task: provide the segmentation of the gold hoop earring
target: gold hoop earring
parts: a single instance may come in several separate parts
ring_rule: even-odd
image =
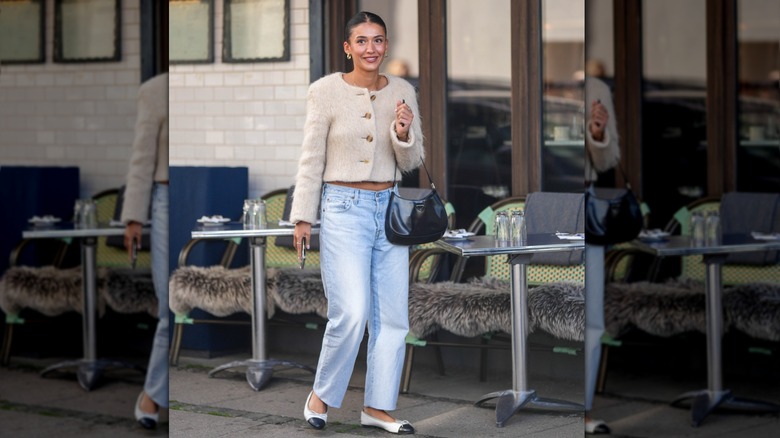
[[[352,58],[351,54],[347,53],[346,57],[348,60]]]

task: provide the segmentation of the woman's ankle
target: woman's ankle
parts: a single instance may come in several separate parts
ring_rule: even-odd
[[[396,419],[384,410],[376,409],[368,406],[364,406],[363,410],[367,414],[372,417],[383,421],[387,421],[392,422]]]
[[[150,413],[158,413],[159,407],[155,401],[146,393],[145,391],[140,404],[140,408],[143,412]]]

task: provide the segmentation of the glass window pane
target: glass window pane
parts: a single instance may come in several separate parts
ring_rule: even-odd
[[[544,0],[542,13],[543,27],[542,39],[543,43],[544,106],[544,146],[542,152],[542,190],[560,192],[582,192],[584,177],[584,76],[585,8],[584,2],[577,0]]]
[[[510,0],[491,0],[489,8],[475,8],[472,0],[448,0],[447,5],[447,68],[448,80],[447,103],[447,146],[448,200],[456,206],[458,226],[466,228],[481,210],[498,200],[510,196],[511,182],[511,75]]]
[[[585,10],[587,26],[585,41],[585,77],[594,78],[605,83],[614,94],[614,74],[615,70],[614,59],[614,33],[613,0],[591,0],[585,3]],[[608,187],[614,186],[617,169],[613,168],[597,174],[596,182],[599,186]],[[584,105],[592,105],[595,97],[587,97],[587,87]],[[588,160],[587,152],[583,151],[583,160]],[[617,123],[614,113],[612,123]],[[583,129],[588,129],[586,122]]]
[[[706,151],[706,19],[705,0],[653,0],[642,2],[643,76],[642,136],[642,163],[643,201],[647,202],[652,211],[651,220],[654,227],[662,227],[677,209],[705,195],[707,158]]]
[[[780,5],[774,0],[740,0],[738,4],[739,96],[739,144],[737,152],[737,189],[741,191],[766,192],[780,192],[780,86]]]

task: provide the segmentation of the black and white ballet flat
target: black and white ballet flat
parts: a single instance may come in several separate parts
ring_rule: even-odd
[[[398,420],[391,422],[384,421],[371,416],[364,411],[361,411],[361,425],[364,427],[374,427],[379,428],[391,433],[398,434],[414,434],[415,430],[409,422],[405,420]]]
[[[155,429],[158,421],[159,416],[158,413],[149,413],[145,412],[140,409],[141,402],[143,398],[144,392],[142,391],[139,395],[136,402],[135,407],[134,414],[137,421],[140,425],[146,429]]]
[[[327,413],[317,413],[309,409],[309,404],[313,391],[311,391],[306,400],[304,408],[304,416],[306,420],[312,428],[319,430],[323,429],[326,425],[327,421]]]

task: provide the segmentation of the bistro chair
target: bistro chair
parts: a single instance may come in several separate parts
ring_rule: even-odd
[[[19,315],[25,309],[31,309],[48,316],[56,316],[69,311],[82,312],[82,275],[80,267],[64,268],[68,254],[78,249],[78,245],[72,245],[72,239],[55,239],[55,247],[51,261],[40,267],[18,266],[23,253],[35,239],[22,239],[12,251],[10,257],[11,266],[0,281],[0,304],[6,314],[6,324],[0,356],[0,362],[4,365],[9,362],[15,325],[23,325],[27,320]],[[105,313],[106,306],[119,313],[130,313],[145,312],[156,318],[158,305],[152,283],[150,266],[151,258],[148,251],[139,251],[136,269],[130,269],[127,252],[106,245],[106,237],[98,237],[96,250],[98,311],[101,316]],[[98,224],[108,224],[114,214],[119,189],[109,189],[96,194],[92,198],[97,204]]]
[[[603,339],[602,355],[596,391],[603,392],[606,380],[608,354],[611,348],[622,346],[620,338],[633,328],[658,336],[666,337],[690,331],[706,332],[704,285],[706,267],[701,254],[681,257],[655,258],[651,262],[647,281],[625,284],[612,278],[605,291],[605,311],[606,333]],[[765,255],[749,253],[744,258],[742,254],[731,254],[722,267],[724,322],[725,331],[730,325],[756,339],[776,340],[777,335],[765,327],[774,327],[780,319],[774,295],[780,293],[770,285],[780,284],[780,266],[777,262],[777,256],[770,253],[771,260],[760,261]],[[780,230],[780,196],[769,194],[727,193],[722,197],[706,197],[695,201],[679,209],[668,222],[664,230],[674,235],[690,235],[689,217],[695,212],[719,212],[725,234],[736,232],[748,232],[758,221],[775,219],[774,231]],[[744,229],[729,229],[728,214],[738,218]],[[609,282],[611,270],[620,260],[607,258],[606,266]],[[632,248],[624,248],[622,257],[633,257],[642,253]],[[762,309],[754,311],[746,310],[747,303],[764,303]],[[775,324],[761,320],[767,315],[774,315]]]
[[[215,316],[221,317],[240,312],[251,312],[251,275],[248,267],[231,268],[234,256],[243,239],[227,239],[220,263],[212,267],[202,268],[190,266],[188,260],[189,254],[197,244],[213,239],[192,239],[182,249],[179,256],[177,270],[172,274],[170,282],[171,308],[175,315],[174,328],[170,353],[170,363],[177,366],[181,348],[184,326],[194,324],[231,324],[244,325],[249,323],[241,320],[195,319],[190,317],[189,312],[196,307]],[[298,270],[297,250],[280,244],[277,236],[266,237],[266,266],[269,275],[266,287],[268,303],[269,317],[273,316],[275,307],[294,313],[308,313],[321,308],[319,304],[305,304],[305,299],[296,300],[300,305],[290,303],[289,291],[303,291],[311,294],[313,302],[318,302],[317,290],[322,291],[321,280],[319,288],[310,286],[317,281],[310,279],[306,287],[299,287],[303,282],[302,277],[288,271]],[[260,198],[266,203],[266,219],[268,224],[276,224],[288,214],[292,188],[273,190]],[[305,276],[319,274],[319,252],[313,248],[307,254]],[[316,328],[316,324],[308,323],[306,328]]]
[[[412,285],[410,289],[410,318],[411,332],[407,340],[407,353],[402,376],[401,391],[408,392],[411,376],[415,347],[444,345],[459,346],[455,343],[442,344],[432,337],[438,327],[467,338],[481,335],[480,378],[484,382],[487,372],[487,359],[486,348],[508,348],[505,344],[488,344],[489,340],[503,338],[499,333],[511,333],[509,282],[511,268],[505,256],[487,256],[485,262],[485,276],[465,283],[461,281],[465,270],[465,258],[458,258],[453,269],[452,282],[429,285],[425,282],[415,282],[416,267],[421,260],[413,258],[410,266]],[[538,286],[529,292],[531,324],[562,338],[581,340],[583,327],[582,320],[584,268],[582,264],[582,254],[572,257],[565,255],[557,260],[553,257],[541,257],[527,266],[528,284]],[[583,223],[581,209],[582,195],[536,193],[530,212],[524,198],[514,197],[500,201],[484,209],[469,227],[469,231],[493,236],[493,222],[497,211],[525,208],[529,233],[541,233],[561,231],[574,232],[583,230]],[[570,327],[560,331],[561,320],[552,314],[561,312],[580,316],[571,321]],[[454,308],[459,318],[449,317],[439,308]],[[554,350],[576,355],[576,348],[554,348]],[[430,249],[425,256],[445,252],[440,249]],[[439,371],[444,372],[440,360]],[[460,346],[474,347],[473,343]],[[548,312],[547,318],[541,316]]]

